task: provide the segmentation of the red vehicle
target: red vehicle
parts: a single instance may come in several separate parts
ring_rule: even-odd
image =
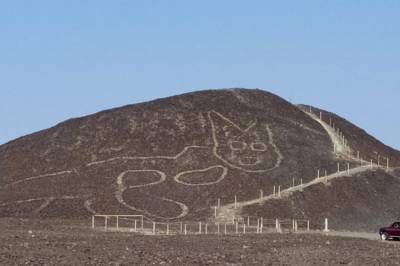
[[[391,225],[392,226],[381,228],[379,231],[380,236],[382,240],[395,239],[400,239],[400,222],[396,222]]]

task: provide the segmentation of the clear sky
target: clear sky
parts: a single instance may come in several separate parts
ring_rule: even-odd
[[[271,91],[295,103],[311,104],[337,113],[352,121],[387,144],[400,150],[400,0],[338,0],[326,1],[210,0],[192,1],[154,0],[138,1],[64,0],[0,1],[0,143],[53,125],[66,119],[118,106],[201,89],[236,87],[259,88]]]

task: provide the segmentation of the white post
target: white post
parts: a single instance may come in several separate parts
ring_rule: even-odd
[[[96,228],[95,227],[95,216],[92,216],[92,229]]]
[[[184,232],[183,231],[183,224],[184,223],[180,222],[180,233]]]
[[[144,217],[142,214],[141,219],[141,228],[143,231],[144,227]]]
[[[298,223],[296,219],[295,221],[295,232],[299,231],[298,230]]]
[[[107,231],[108,227],[108,216],[105,216],[105,231]]]
[[[371,170],[373,167],[373,160],[371,158],[370,163]]]
[[[378,160],[377,158],[378,164],[378,168],[380,165],[380,155],[378,155]]]
[[[257,224],[256,233],[259,233],[260,223],[260,219],[257,219]]]
[[[276,229],[279,233],[279,221],[280,220],[276,219]]]
[[[350,165],[351,164],[347,163],[347,173],[349,176],[350,172]]]
[[[247,219],[247,225],[250,226],[250,216],[248,216]]]
[[[273,189],[273,196],[276,197],[276,187],[274,184]]]
[[[234,201],[235,199],[234,203],[234,207],[236,210],[237,206],[237,196],[235,195]]]
[[[292,181],[292,187],[295,187],[295,178],[293,176]]]
[[[116,219],[116,227],[118,231],[119,229],[119,216],[117,216]]]
[[[215,206],[214,209],[214,215],[216,219],[217,217],[217,206]]]
[[[386,168],[389,169],[389,157],[386,158],[387,164]]]
[[[310,231],[310,222],[311,221],[307,220],[307,231]]]
[[[322,112],[320,112],[320,120],[322,120]]]
[[[320,170],[318,168],[317,175],[318,180],[320,177]]]
[[[238,234],[238,222],[236,222],[236,234]]]
[[[300,191],[303,191],[303,181],[301,177],[300,182]]]
[[[324,225],[325,229],[324,227],[324,232],[329,232],[328,225],[328,220],[329,219],[325,218],[325,227]]]
[[[281,186],[278,186],[278,196],[280,199],[281,195]]]
[[[247,224],[243,223],[243,234],[246,234],[246,225]]]
[[[208,225],[206,222],[205,227],[205,233],[207,236],[208,232]]]
[[[169,235],[169,223],[167,223],[167,235]]]
[[[260,233],[263,233],[263,219],[261,216],[260,223]]]
[[[224,233],[226,236],[227,232],[227,225],[225,222],[224,227]]]
[[[202,230],[202,224],[203,223],[199,222],[199,234],[201,234]]]
[[[263,199],[263,190],[260,190],[260,201],[264,200]]]
[[[134,223],[134,232],[137,232],[137,221],[135,218]]]
[[[187,235],[187,224],[184,224],[184,234]]]
[[[155,235],[156,231],[156,224],[157,223],[153,222],[153,235]]]
[[[337,166],[337,171],[339,174],[340,170],[340,163],[338,161]]]
[[[360,160],[360,153],[361,152],[357,151],[357,160]]]
[[[221,224],[217,223],[217,233],[220,234],[220,225]]]

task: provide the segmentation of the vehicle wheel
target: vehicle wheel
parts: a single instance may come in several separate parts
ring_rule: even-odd
[[[382,233],[381,236],[381,240],[385,241],[388,240],[389,237],[387,233]]]

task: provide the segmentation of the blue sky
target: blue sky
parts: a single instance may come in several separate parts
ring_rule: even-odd
[[[317,1],[243,1],[227,0],[177,1],[169,0],[150,1],[70,1],[15,1],[0,2],[0,143],[53,125],[63,120],[118,106],[201,89],[236,87],[259,88],[271,91],[295,103],[311,104],[337,113],[352,121],[387,144],[400,149],[400,118],[398,108],[400,97],[400,0],[353,1],[349,0]]]

